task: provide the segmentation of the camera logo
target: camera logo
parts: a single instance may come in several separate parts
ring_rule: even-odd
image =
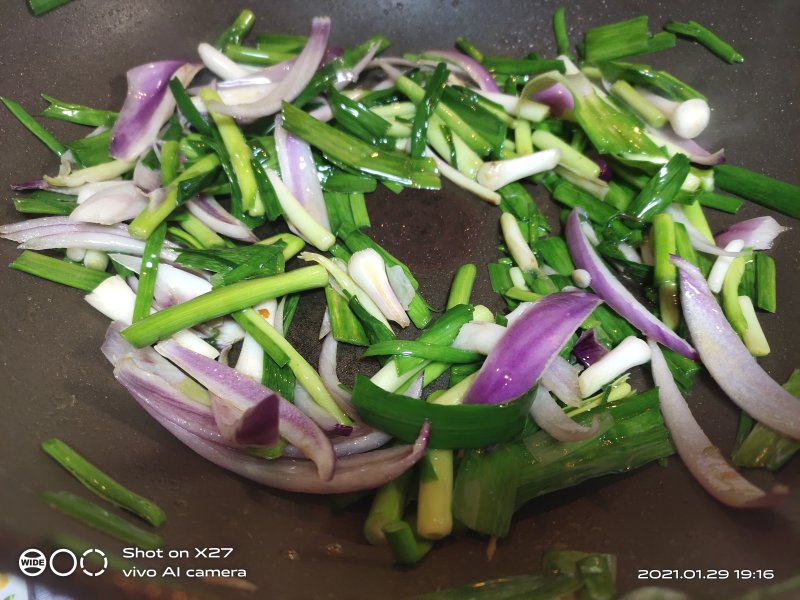
[[[108,558],[102,550],[95,548],[90,548],[84,551],[79,557],[71,550],[63,548],[53,551],[49,558],[40,550],[32,548],[22,552],[19,558],[19,569],[25,575],[32,577],[40,575],[49,567],[50,571],[57,576],[64,577],[71,575],[79,569],[85,575],[95,577],[103,574],[108,566]],[[64,557],[59,560],[57,565],[55,560],[60,557]]]

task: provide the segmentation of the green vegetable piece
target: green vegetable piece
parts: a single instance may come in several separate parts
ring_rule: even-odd
[[[90,490],[115,505],[141,517],[156,528],[166,520],[166,515],[163,510],[151,501],[131,491],[96,467],[64,442],[56,438],[52,438],[41,443],[42,449]]]
[[[66,152],[66,147],[62,144],[49,132],[42,126],[17,102],[8,98],[0,97],[0,100],[18,121],[51,150],[55,155],[60,156]]]
[[[756,305],[763,310],[774,313],[776,310],[776,275],[775,262],[772,257],[761,252],[755,254],[756,284]]]
[[[71,287],[90,292],[111,275],[107,273],[101,272],[31,251],[26,250],[8,266],[14,269]]]
[[[780,181],[744,168],[731,165],[716,165],[714,169],[714,177],[715,183],[719,188],[750,200],[770,209],[774,210],[795,218],[800,218],[800,186]]]
[[[689,160],[684,154],[676,154],[663,166],[641,191],[628,208],[626,214],[646,222],[651,221],[655,214],[662,212],[673,201],[689,172],[690,164]]]
[[[150,314],[160,258],[161,249],[166,235],[166,224],[162,223],[154,231],[146,241],[141,263],[138,285],[133,313],[132,322],[135,323],[145,318]]]
[[[98,505],[65,491],[42,493],[42,499],[50,506],[85,524],[95,528],[110,536],[143,549],[150,550],[158,548],[164,544],[164,540],[159,536],[129,523]]]
[[[691,21],[684,23],[673,21],[668,21],[664,26],[665,30],[697,41],[719,57],[730,64],[739,63],[744,62],[744,57],[729,44],[725,42],[710,30],[695,21]]]
[[[43,190],[37,190],[26,196],[19,196],[14,198],[14,205],[16,210],[21,213],[26,214],[61,215],[62,216],[69,215],[77,206],[77,201],[74,196]]]

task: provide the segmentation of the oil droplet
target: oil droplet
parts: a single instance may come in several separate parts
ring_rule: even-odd
[[[295,550],[293,549],[289,549],[286,551],[286,555],[289,560],[296,560],[300,558],[300,557],[299,553]]]

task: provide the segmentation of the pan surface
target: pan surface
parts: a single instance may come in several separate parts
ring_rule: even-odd
[[[176,583],[206,598],[399,598],[479,580],[538,571],[542,553],[552,547],[616,553],[621,591],[656,582],[687,591],[697,598],[723,599],[765,582],[735,578],[734,569],[774,570],[776,581],[794,575],[800,566],[800,498],[795,492],[780,510],[743,512],[722,507],[696,484],[677,458],[627,475],[605,478],[536,500],[519,512],[509,537],[499,542],[493,561],[486,558],[487,539],[458,531],[412,570],[393,567],[388,549],[369,546],[361,536],[364,504],[337,511],[327,499],[287,494],[260,487],[203,461],[151,420],[115,381],[99,347],[108,321],[83,301],[80,293],[3,268],[0,273],[0,399],[0,567],[14,572],[21,549],[41,546],[52,532],[75,534],[109,552],[120,553],[122,545],[47,508],[38,496],[44,491],[61,489],[88,494],[38,448],[41,441],[53,436],[66,440],[109,473],[164,506],[170,520],[161,530],[170,549],[233,547],[229,559],[133,560],[139,568],[189,567],[243,569],[259,592],[241,592],[186,579]],[[332,44],[347,48],[378,32],[392,39],[391,54],[450,46],[462,34],[488,53],[519,56],[531,50],[554,54],[550,18],[558,3],[553,1],[379,0],[233,3],[210,0],[78,0],[38,19],[31,16],[22,0],[5,0],[0,7],[0,95],[15,98],[33,113],[44,106],[37,94],[117,110],[125,94],[125,71],[134,65],[166,58],[195,59],[197,43],[210,40],[246,6],[256,11],[256,31],[305,33],[312,16],[329,13],[333,20]],[[713,109],[712,123],[700,142],[713,149],[725,146],[729,161],[800,184],[797,142],[800,137],[800,45],[795,31],[800,22],[800,4],[792,0],[752,1],[588,2],[566,2],[572,40],[589,27],[647,13],[654,31],[668,19],[695,19],[712,28],[744,54],[745,63],[729,67],[697,45],[680,40],[677,49],[641,60],[668,70],[706,93]],[[424,296],[436,306],[443,305],[452,271],[468,259],[481,265],[496,258],[497,210],[447,184],[441,192],[377,193],[368,199],[373,235],[418,275]],[[800,362],[799,224],[776,214],[779,221],[795,228],[777,241],[778,313],[761,318],[773,352],[759,362],[781,383]],[[53,157],[5,111],[0,111],[0,223],[17,221],[8,186],[58,169]],[[711,439],[727,453],[732,444],[739,411],[708,378],[700,378],[689,403]],[[78,574],[50,582],[77,598],[145,597],[145,582],[106,575],[94,580]],[[318,294],[304,298],[290,338],[314,364],[322,303]],[[639,570],[725,569],[732,574],[725,580],[639,580]],[[780,482],[800,490],[800,463],[796,459],[775,476],[757,471],[747,475],[762,485]],[[712,212],[712,228],[767,212],[747,203],[736,217]],[[499,309],[482,267],[474,299]],[[47,126],[63,141],[83,135],[77,128],[51,121]],[[539,189],[533,192],[555,226],[558,212]],[[18,252],[10,242],[0,242],[0,264],[8,264]],[[341,379],[352,382],[354,367],[342,365]]]

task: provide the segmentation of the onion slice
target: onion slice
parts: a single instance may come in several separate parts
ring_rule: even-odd
[[[188,211],[215,232],[225,236],[247,242],[255,242],[259,240],[248,227],[224,208],[211,196],[200,195],[186,202]]]
[[[317,465],[320,478],[327,481],[333,476],[335,457],[329,440],[318,426],[308,417],[293,405],[270,390],[229,367],[185,349],[172,342],[160,342],[155,349],[163,356],[177,365],[215,394],[229,399],[236,398],[239,403],[255,402],[267,393],[274,394],[278,400],[278,411],[280,419],[278,425],[280,435],[299,448]]]
[[[506,332],[486,359],[464,399],[464,403],[481,403],[500,404],[516,398],[530,390],[579,326],[602,301],[597,296],[583,292],[559,292],[544,297],[528,306],[508,327]]]
[[[800,441],[800,402],[776,382],[760,367],[731,326],[709,288],[699,269],[684,259],[674,256],[670,260],[679,268],[681,302],[683,313],[693,342],[703,363],[714,379],[733,401],[756,420],[790,438]]]
[[[780,225],[772,216],[764,216],[742,221],[734,224],[715,236],[715,241],[717,245],[724,248],[732,241],[738,239],[743,240],[745,248],[750,248],[754,250],[763,250],[770,249],[778,235],[791,228]]]
[[[330,29],[330,19],[326,17],[313,18],[310,34],[306,45],[291,67],[291,71],[262,98],[256,101],[244,104],[234,105],[228,105],[218,102],[209,103],[208,107],[210,111],[231,116],[240,119],[254,119],[270,115],[280,111],[282,101],[290,102],[294,100],[307,85],[320,65],[327,46]]]
[[[202,66],[175,60],[169,60],[150,63],[133,68],[127,72],[128,89],[126,99],[112,129],[110,153],[115,159],[130,160],[136,159],[145,152],[156,142],[160,129],[174,112],[175,99],[168,91],[168,81],[175,76],[185,87]]]
[[[785,499],[786,489],[781,486],[776,486],[772,493],[767,493],[754,485],[734,470],[722,455],[721,451],[713,445],[694,418],[688,405],[675,384],[669,368],[657,343],[652,340],[648,340],[652,355],[651,362],[653,377],[658,390],[661,411],[676,448],[684,463],[695,478],[711,495],[728,506],[746,508],[773,506]]]
[[[427,55],[435,55],[455,64],[475,82],[479,87],[483,91],[500,93],[501,91],[495,80],[488,70],[479,63],[470,57],[457,51],[447,50],[432,50],[425,53]]]
[[[599,342],[596,334],[596,330],[593,328],[584,331],[574,345],[572,351],[573,356],[582,364],[587,367],[601,359],[604,355],[608,353],[608,349]]]
[[[530,412],[537,425],[555,439],[561,442],[575,442],[589,439],[597,435],[600,428],[600,421],[596,415],[589,426],[584,426],[576,422],[564,413],[562,409],[543,386],[539,386],[536,391]]]
[[[581,230],[581,216],[578,209],[573,209],[567,220],[566,229],[566,238],[570,253],[577,267],[586,270],[591,276],[591,289],[613,309],[646,335],[654,339],[687,358],[696,359],[697,353],[691,345],[671,330],[644,307],[623,285],[604,264]]]

